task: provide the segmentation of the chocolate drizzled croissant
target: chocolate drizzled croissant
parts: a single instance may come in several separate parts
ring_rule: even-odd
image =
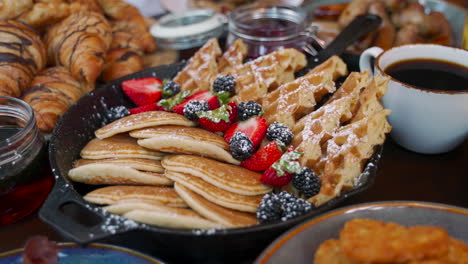
[[[44,45],[35,30],[29,26],[25,24],[11,20],[0,20],[0,96],[7,96],[18,97],[23,92],[27,90],[35,74],[45,66],[46,62],[46,53]]]
[[[32,83],[32,87],[29,91],[25,93],[22,99],[28,103],[34,111],[37,124],[40,130],[44,132],[51,132],[58,120],[69,108],[74,103],[86,92],[83,90],[79,80],[73,76],[69,70],[64,67],[58,66],[56,67],[49,68],[35,77]]]
[[[156,47],[154,40],[148,29],[148,25],[138,9],[135,7],[121,0],[97,0],[104,12],[106,16],[110,18],[113,24],[113,31],[124,31],[129,33],[141,43],[144,52],[153,52]]]
[[[64,20],[50,28],[45,37],[46,44],[50,63],[67,67],[74,76],[92,86],[101,72],[104,65],[104,58],[111,42],[111,29],[109,24],[103,15],[93,12],[86,11],[73,14]]]
[[[13,19],[17,17],[24,12],[33,6],[33,0],[4,0],[0,1],[0,19]]]
[[[134,73],[140,71],[144,68],[143,58],[138,54],[130,49],[114,49],[107,53],[106,62],[102,74],[102,79],[105,81],[109,81]]]

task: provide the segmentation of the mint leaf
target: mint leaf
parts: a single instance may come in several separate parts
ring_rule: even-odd
[[[183,102],[187,96],[188,97],[191,93],[190,89],[189,91],[186,91],[180,92],[176,95],[173,97],[167,99],[163,99],[158,102],[159,105],[163,106],[166,111],[172,111],[173,107]]]
[[[232,108],[231,106],[225,104],[218,108],[214,110],[198,112],[197,115],[200,118],[207,118],[213,122],[218,123],[222,120],[223,120],[228,123],[229,121],[230,123],[229,115],[230,117],[229,112]]]
[[[214,93],[218,98],[220,102],[221,105],[227,104],[229,102],[231,95],[229,92],[224,91],[222,92]]]

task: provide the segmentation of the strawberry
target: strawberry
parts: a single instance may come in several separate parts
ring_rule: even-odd
[[[298,161],[299,157],[304,154],[297,151],[291,151],[283,154],[280,159],[273,163],[261,176],[260,181],[264,184],[279,187],[283,186],[289,183],[292,179],[295,174],[301,172],[301,166]]]
[[[122,88],[124,92],[135,104],[139,106],[143,106],[157,102],[161,98],[162,94],[161,86],[162,82],[160,79],[153,77],[144,78],[129,80],[122,82]]]
[[[173,107],[173,111],[181,115],[184,115],[183,111],[186,104],[190,101],[195,100],[202,101],[206,101],[209,105],[209,109],[212,110],[217,108],[220,106],[219,102],[218,97],[210,93],[210,91],[200,91],[188,97],[181,103]]]
[[[233,125],[226,131],[224,136],[226,141],[229,143],[232,136],[237,132],[241,132],[245,134],[249,137],[253,144],[254,148],[257,148],[266,134],[267,126],[266,120],[264,118],[255,116],[245,121],[241,121]]]
[[[135,108],[129,109],[130,114],[136,114],[144,112],[153,111],[157,111],[159,107],[156,103],[152,103],[147,105],[141,106]]]
[[[200,112],[198,113],[199,119],[198,121],[201,126],[210,131],[215,132],[223,132],[227,130],[234,122],[237,117],[237,105],[233,102],[231,102],[218,108],[214,110]]]
[[[280,159],[283,153],[284,144],[278,141],[271,141],[270,143],[261,148],[248,159],[241,162],[240,166],[244,167],[253,171],[258,171],[258,172],[267,170],[273,163]]]
[[[271,167],[270,167],[261,175],[260,180],[263,184],[278,187],[284,186],[288,184],[292,179],[294,175],[293,173],[285,173],[281,176],[277,176],[277,171]]]

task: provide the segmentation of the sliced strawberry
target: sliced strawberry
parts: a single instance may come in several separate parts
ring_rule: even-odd
[[[162,82],[160,79],[153,77],[144,78],[129,80],[122,82],[122,88],[124,92],[136,105],[140,106],[144,106],[156,102],[161,98],[162,94],[161,86]]]
[[[217,108],[220,106],[218,98],[216,95],[211,94],[211,92],[207,90],[208,91],[201,91],[194,94],[188,97],[181,103],[173,107],[173,111],[178,114],[183,115],[183,110],[185,106],[188,102],[192,100],[205,101],[209,104],[209,109],[212,110]]]
[[[278,187],[283,186],[289,183],[292,179],[295,174],[301,172],[301,166],[298,160],[303,153],[296,151],[290,151],[283,154],[280,159],[273,163],[261,176],[260,181],[265,184]]]
[[[282,157],[284,145],[275,141],[273,141],[261,148],[248,159],[241,162],[241,166],[254,171],[258,171],[258,172],[266,170],[275,162]]]
[[[281,176],[277,175],[277,171],[271,167],[270,167],[261,175],[260,180],[263,184],[278,187],[284,186],[288,184],[292,179],[294,175],[293,173],[285,173]]]
[[[156,103],[152,103],[144,106],[140,106],[135,108],[129,109],[130,114],[136,114],[144,112],[153,111],[157,111],[159,107]]]
[[[198,113],[199,119],[198,121],[201,126],[210,131],[215,132],[224,132],[233,124],[237,117],[237,105],[233,102],[231,102],[218,108],[214,110],[206,111]]]
[[[242,132],[248,136],[251,140],[253,144],[254,148],[257,148],[265,136],[267,128],[267,123],[264,118],[255,116],[245,121],[241,121],[233,125],[226,131],[224,136],[226,141],[229,143],[232,136],[237,132]]]

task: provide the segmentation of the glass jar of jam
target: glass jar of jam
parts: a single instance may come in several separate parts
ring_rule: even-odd
[[[15,98],[0,96],[0,225],[11,223],[20,219],[36,210],[46,198],[53,184],[53,178],[48,167],[45,150],[45,143],[37,127],[33,111],[29,105],[23,101]]]
[[[278,49],[285,48],[294,48],[315,55],[316,50],[314,46],[317,41],[312,29],[307,27],[307,17],[304,11],[300,7],[285,5],[263,4],[253,4],[238,8],[231,12],[228,17],[228,29],[227,46],[231,45],[236,38],[241,38],[247,46],[248,50],[247,58],[255,58],[266,54]]]

